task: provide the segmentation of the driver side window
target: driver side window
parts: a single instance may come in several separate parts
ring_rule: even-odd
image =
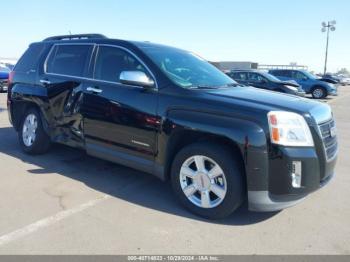
[[[263,77],[256,73],[249,73],[249,80],[252,81],[257,82],[261,82],[263,79]]]
[[[148,75],[148,73],[144,66],[133,56],[129,53],[121,49],[116,47],[104,46],[100,46],[98,52],[95,66],[94,75],[94,79],[96,79],[111,82],[115,82],[120,83],[119,79],[122,71],[142,71]]]
[[[293,71],[293,77],[294,79],[303,80],[308,78],[302,73],[298,71]]]

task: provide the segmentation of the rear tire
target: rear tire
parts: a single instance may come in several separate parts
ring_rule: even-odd
[[[18,131],[18,136],[20,145],[22,149],[25,153],[32,154],[41,154],[45,153],[49,149],[51,142],[49,137],[45,131],[43,127],[41,118],[40,114],[37,109],[33,108],[29,108],[25,113],[21,121],[20,127]]]
[[[316,99],[321,99],[326,98],[328,94],[327,95],[327,91],[326,89],[322,87],[317,86],[312,89],[312,93],[311,93],[313,98]]]
[[[220,219],[228,216],[236,210],[242,203],[244,198],[245,188],[243,167],[237,160],[226,146],[206,142],[204,143],[198,143],[190,145],[182,149],[176,156],[173,162],[171,172],[171,181],[174,192],[184,207],[195,214],[208,219]],[[197,167],[197,161],[200,163],[199,159],[204,159],[200,168]],[[204,170],[203,172],[197,170]]]

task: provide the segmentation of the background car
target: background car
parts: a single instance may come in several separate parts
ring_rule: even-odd
[[[338,76],[340,80],[340,84],[343,85],[350,85],[350,77],[344,75],[340,75]]]
[[[334,84],[339,84],[340,82],[340,78],[332,74],[324,74],[326,75],[322,75],[320,80],[323,81]]]
[[[313,97],[318,99],[327,97],[329,95],[337,95],[337,89],[335,85],[321,80],[312,74],[305,70],[278,69],[269,70],[269,73],[275,76],[281,80],[294,80],[301,85],[303,89],[307,94],[311,93]]]
[[[229,76],[240,84],[252,86],[258,88],[274,91],[291,94],[301,96],[305,96],[305,93],[301,86],[294,81],[282,81],[272,75],[262,71],[256,70],[234,70],[226,74]]]
[[[7,90],[7,86],[9,74],[11,71],[10,69],[4,66],[1,66],[0,64],[0,92],[6,92]]]

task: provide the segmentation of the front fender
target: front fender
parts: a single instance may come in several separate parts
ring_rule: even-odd
[[[172,137],[176,136],[177,133],[185,130],[217,136],[228,139],[235,143],[239,149],[244,163],[247,181],[248,190],[259,190],[266,189],[268,185],[268,171],[267,142],[265,130],[258,124],[243,118],[235,118],[227,116],[209,113],[183,110],[172,110],[168,112],[165,128],[163,130],[167,135],[167,143],[171,142]]]

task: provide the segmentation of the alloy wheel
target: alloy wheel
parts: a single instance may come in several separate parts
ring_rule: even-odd
[[[23,125],[22,131],[22,135],[23,143],[28,147],[32,146],[35,141],[36,137],[36,132],[38,125],[37,117],[33,114],[29,114],[25,119]]]
[[[189,158],[182,164],[179,176],[181,188],[187,199],[197,206],[203,208],[214,208],[221,204],[226,195],[227,189],[227,184],[225,175],[221,167],[212,159],[208,157],[200,155],[196,155]]]

